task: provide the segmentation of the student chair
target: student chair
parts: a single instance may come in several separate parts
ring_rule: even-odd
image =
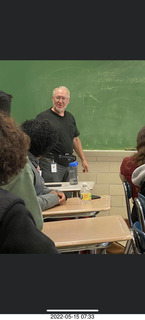
[[[140,193],[138,193],[138,198],[136,198],[134,199],[134,203],[136,207],[137,211],[137,213],[139,224],[136,226],[138,226],[138,228],[140,223],[140,230],[144,232],[145,234],[145,196],[144,196]]]
[[[145,233],[141,230],[141,226],[139,222],[137,221],[136,221],[133,226],[132,229],[134,241],[135,248],[134,253],[141,254],[145,254]]]
[[[138,219],[139,220],[135,222],[132,227],[132,231],[134,243],[134,253],[140,254],[144,254],[145,252],[145,197],[140,193],[138,193],[138,198],[136,198],[134,199],[134,203],[136,207]]]
[[[125,248],[125,249],[124,253],[127,254],[132,254],[130,253],[139,254],[138,248],[136,244],[135,238],[136,234],[136,229],[134,229],[134,226],[132,221],[131,212],[130,200],[132,197],[132,188],[131,184],[127,181],[124,181],[123,184],[124,191],[125,195],[126,205],[128,219],[129,225],[130,230],[133,236],[133,239],[129,241],[128,242]]]
[[[124,180],[123,185],[125,196],[126,203],[127,213],[129,223],[129,227],[132,228],[133,224],[131,216],[131,211],[130,200],[132,197],[132,188],[131,184],[127,181],[125,181]]]

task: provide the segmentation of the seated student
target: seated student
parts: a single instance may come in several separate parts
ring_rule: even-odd
[[[8,114],[9,115],[10,115],[11,109],[11,103],[12,95],[6,93],[1,90],[0,91],[0,111],[2,111]]]
[[[124,158],[120,167],[120,177],[122,181],[128,180],[127,181],[131,184],[133,191],[133,200],[138,194],[138,187],[137,187],[133,184],[131,179],[133,171],[138,167],[143,164],[145,164],[145,126],[141,128],[142,129],[138,132],[137,139],[137,148],[136,146],[137,151],[135,154],[129,157],[126,157]]]
[[[141,194],[145,196],[145,164],[144,164],[140,166],[135,169],[132,174],[132,182],[138,189]],[[138,220],[138,218],[136,208],[137,207],[133,206],[132,213],[132,219],[133,223]]]
[[[138,133],[137,138],[137,148],[136,146],[137,151],[133,156],[127,157],[124,158],[120,167],[120,177],[122,181],[124,181],[126,180],[131,184],[133,193],[133,199],[138,196],[139,188],[139,187],[133,184],[132,179],[132,174],[135,169],[140,166],[144,164],[145,164],[145,126],[143,127],[142,127]],[[133,219],[134,214],[132,217],[134,223],[136,220]]]
[[[16,124],[13,119],[8,117],[7,115],[0,111],[0,137],[1,141],[0,164],[2,166],[7,166],[7,177],[9,171],[14,173],[10,175],[10,179],[3,179],[3,184],[0,186],[4,189],[11,192],[24,200],[26,206],[33,216],[35,222],[38,229],[41,230],[43,226],[43,220],[42,211],[36,196],[36,192],[33,183],[33,173],[30,166],[28,162],[28,158],[23,156],[28,152],[30,142],[30,138],[26,135],[24,133]],[[17,172],[15,166],[17,167],[19,164]]]
[[[56,131],[53,126],[48,119],[33,119],[31,120],[27,120],[22,123],[21,127],[24,132],[30,137],[31,142],[28,154],[29,160],[30,165],[34,175],[34,185],[39,203],[42,210],[43,211],[52,207],[56,205],[60,205],[64,203],[66,199],[65,193],[58,191],[52,190],[45,186],[44,180],[40,175],[39,160],[45,153],[50,151],[55,144],[57,140],[57,135]]]
[[[18,197],[12,193],[8,191],[1,188],[4,184],[8,183],[10,179],[14,176],[19,174],[25,165],[27,161],[27,152],[29,143],[29,139],[16,125],[12,118],[8,118],[3,114],[0,113],[0,144],[1,148],[0,159],[0,254],[9,253],[13,254],[20,253],[20,254],[27,253],[37,253],[58,254],[58,252],[53,241],[41,232],[36,226],[35,222],[31,213],[27,209],[23,200]]]

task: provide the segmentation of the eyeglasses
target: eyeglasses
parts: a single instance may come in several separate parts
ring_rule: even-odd
[[[55,98],[57,101],[63,99],[61,100],[65,101],[69,98],[68,97],[56,96]]]

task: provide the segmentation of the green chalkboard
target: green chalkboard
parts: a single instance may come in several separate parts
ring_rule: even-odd
[[[52,92],[54,88],[63,85],[69,88],[71,95],[70,103],[67,108],[74,116],[81,134],[80,136],[82,143],[84,149],[91,150],[99,149],[104,150],[131,148],[136,146],[136,136],[141,127],[145,125],[145,61],[119,60],[52,60],[36,61],[30,60],[6,61],[0,60],[0,89],[13,95],[12,106],[12,115],[19,124],[24,120],[32,118],[42,111],[52,106]]]

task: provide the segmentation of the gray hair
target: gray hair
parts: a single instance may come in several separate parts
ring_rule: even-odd
[[[53,92],[53,97],[55,95],[55,91],[59,89],[64,89],[68,92],[68,96],[70,99],[70,91],[68,90],[69,89],[64,86],[60,86],[60,87],[54,89]]]

